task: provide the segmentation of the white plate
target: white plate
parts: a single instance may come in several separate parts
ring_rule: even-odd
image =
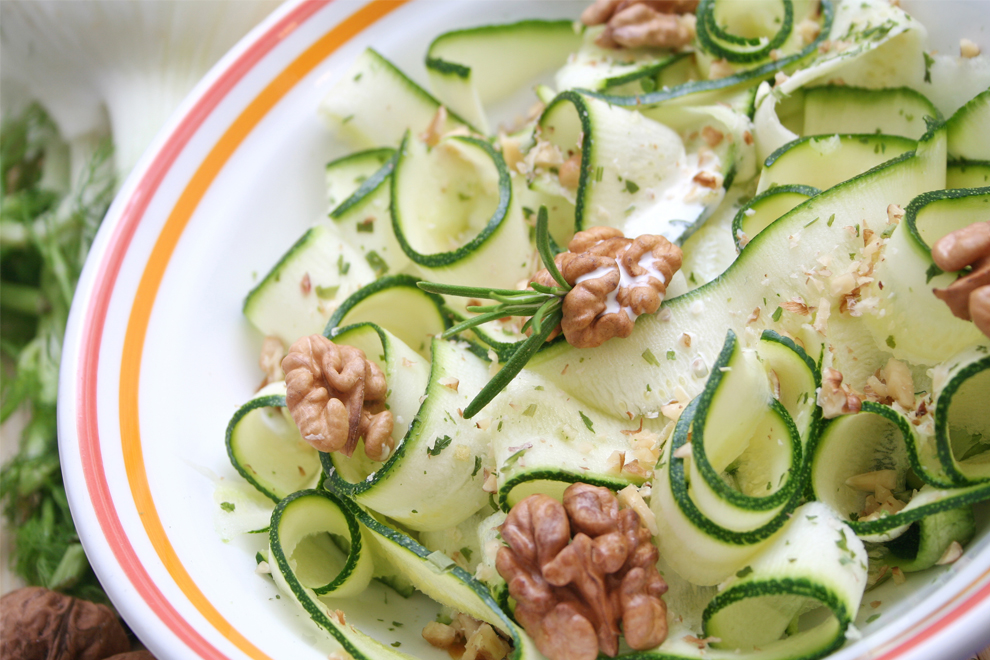
[[[424,50],[432,37],[444,30],[528,16],[577,16],[581,5],[492,2],[350,2],[339,0],[287,4],[243,40],[204,80],[171,120],[124,186],[102,226],[83,275],[72,312],[63,355],[59,415],[62,463],[73,513],[89,558],[113,601],[137,634],[159,658],[325,658],[333,647],[297,608],[280,599],[271,580],[254,574],[254,554],[265,542],[256,537],[223,544],[215,530],[213,497],[217,479],[235,479],[221,440],[230,414],[249,397],[259,377],[255,362],[261,340],[240,314],[243,296],[312,221],[324,213],[323,164],[342,151],[315,116],[318,102],[363,48],[373,45],[421,81]],[[905,587],[868,598],[885,600],[879,619],[866,625],[867,610],[858,619],[865,638],[835,654],[835,658],[962,658],[990,641],[990,522],[982,508],[980,534],[960,561],[947,569],[918,575]],[[423,599],[405,601],[373,589],[347,616],[386,642],[400,641],[409,653],[447,657],[422,643],[418,633],[435,609]],[[963,2],[969,34],[956,36],[947,2],[929,2],[929,24],[949,48],[965,35],[987,47],[987,6]]]

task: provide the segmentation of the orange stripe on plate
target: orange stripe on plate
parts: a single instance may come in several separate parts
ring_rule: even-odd
[[[408,0],[375,0],[343,21],[313,44],[275,78],[247,107],[222,136],[199,167],[177,201],[156,242],[138,286],[123,345],[119,397],[121,434],[125,467],[133,498],[147,534],[160,559],[179,588],[208,622],[251,658],[267,660],[267,656],[230,625],[197,586],[179,559],[164,529],[149,487],[141,443],[138,410],[141,363],[151,312],[164,275],[179,240],[198,205],[224,166],[239,146],[264,117],[294,86],[332,53],[363,30]]]

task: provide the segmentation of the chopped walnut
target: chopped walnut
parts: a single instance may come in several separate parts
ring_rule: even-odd
[[[558,170],[558,177],[561,185],[570,190],[577,190],[580,178],[581,153],[577,152],[571,156],[561,164]]]
[[[423,638],[434,647],[445,649],[451,649],[459,644],[464,644],[464,650],[460,660],[501,660],[507,656],[512,647],[488,624],[478,621],[459,612],[449,626],[435,621],[427,624],[422,631]]]
[[[285,355],[285,348],[281,340],[275,336],[266,336],[262,344],[259,360],[259,366],[265,373],[265,378],[259,389],[264,387],[271,383],[284,380],[285,376],[281,366],[281,362]]]
[[[974,58],[980,55],[981,50],[978,44],[966,38],[960,38],[960,53],[961,57],[968,59]]]
[[[395,445],[392,437],[393,417],[383,404],[388,385],[379,367],[367,359],[360,349],[343,345],[339,346],[319,334],[297,340],[281,363],[286,375],[286,403],[304,439],[317,449],[326,452],[339,451],[351,457],[359,439],[363,436],[365,453],[371,460],[384,461]]]
[[[990,337],[990,221],[974,223],[950,233],[936,242],[932,249],[932,256],[936,265],[944,271],[951,272],[958,271],[968,266],[972,268],[971,272],[961,277],[944,289],[934,289],[935,295],[946,303],[956,317],[973,322],[984,334]]]
[[[822,372],[822,384],[818,394],[817,404],[822,408],[824,418],[829,419],[845,414],[856,413],[861,409],[861,397],[857,394],[847,385],[842,383],[843,377],[839,371],[830,367],[825,367]]]
[[[420,140],[432,147],[437,145],[442,137],[444,128],[447,122],[448,116],[446,108],[443,105],[439,106],[430,123],[424,132],[419,135]]]
[[[503,526],[502,535],[508,546],[499,549],[495,565],[508,584],[510,594],[517,602],[515,616],[533,638],[539,650],[551,660],[594,660],[600,651],[613,658],[618,651],[619,623],[628,645],[637,651],[656,647],[667,637],[666,606],[661,597],[668,587],[655,568],[659,553],[634,509],[620,509],[616,496],[608,489],[579,483],[569,486],[563,497],[563,504],[546,495],[531,495],[512,508]]]
[[[639,315],[655,313],[659,308],[669,283],[681,264],[681,250],[661,236],[642,235],[634,239],[625,238],[619,229],[596,227],[576,234],[569,244],[567,252],[557,255],[555,262],[566,281],[574,287],[564,298],[561,328],[568,342],[579,348],[597,347],[612,337],[627,337],[631,334],[634,321]],[[544,268],[536,274],[533,281],[548,286],[556,286],[555,281]]]

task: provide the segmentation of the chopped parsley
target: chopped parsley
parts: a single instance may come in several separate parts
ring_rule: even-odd
[[[581,418],[585,426],[593,433],[595,432],[593,427],[593,423],[591,419],[582,412],[584,411],[578,411]]]
[[[653,366],[659,367],[660,366],[659,362],[656,357],[648,347],[642,354],[642,358],[649,364]]]
[[[427,451],[430,456],[437,456],[452,443],[452,437],[445,435],[442,437],[437,437],[433,447],[428,449]]]

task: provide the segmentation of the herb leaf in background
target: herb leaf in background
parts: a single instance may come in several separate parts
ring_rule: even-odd
[[[106,601],[106,597],[89,566],[71,519],[59,464],[56,428],[57,384],[63,337],[72,296],[95,233],[115,192],[110,143],[99,146],[74,182],[58,165],[58,155],[65,152],[54,125],[39,105],[32,105],[16,118],[5,121],[0,129],[0,351],[3,361],[0,421],[5,421],[20,407],[29,415],[15,456],[0,469],[0,501],[14,540],[13,570],[29,584],[44,586],[90,600]]]

